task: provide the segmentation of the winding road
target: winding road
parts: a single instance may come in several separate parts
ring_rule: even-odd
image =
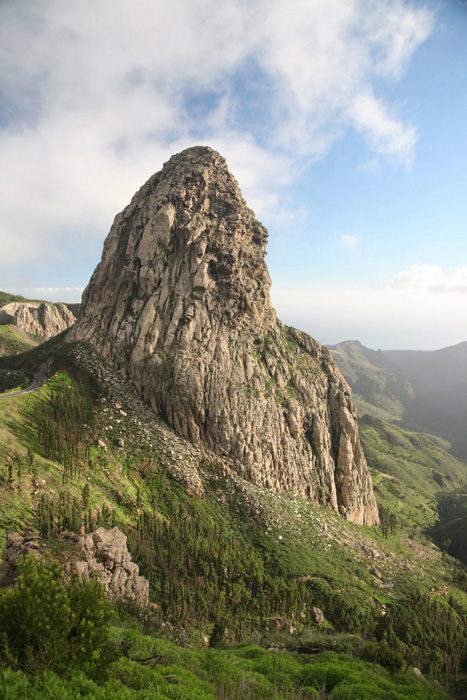
[[[47,381],[47,377],[41,374],[36,372],[32,372],[24,370],[16,370],[0,369],[0,372],[10,372],[20,374],[29,374],[33,376],[33,380],[32,384],[28,387],[22,390],[7,394],[0,395],[0,400],[14,397],[32,392],[39,388]]]

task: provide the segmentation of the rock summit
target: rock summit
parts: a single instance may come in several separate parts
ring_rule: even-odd
[[[176,431],[248,480],[269,490],[284,491],[330,506],[352,522],[372,524],[379,520],[370,477],[360,443],[349,387],[334,364],[330,352],[306,334],[280,323],[270,302],[270,279],[265,261],[268,232],[247,206],[224,158],[209,147],[194,147],[172,157],[136,194],[129,205],[117,216],[104,244],[103,255],[83,295],[81,320],[70,332],[70,339],[87,340],[131,382],[146,400]]]

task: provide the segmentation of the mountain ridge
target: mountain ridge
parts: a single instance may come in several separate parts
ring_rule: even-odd
[[[351,385],[359,415],[369,412],[383,419],[397,422],[408,429],[436,434],[450,442],[453,454],[460,459],[467,460],[467,438],[465,434],[465,426],[467,422],[467,341],[434,351],[374,351],[366,348],[358,341],[345,341],[329,347],[337,364]]]

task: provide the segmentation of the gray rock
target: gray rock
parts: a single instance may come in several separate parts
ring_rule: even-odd
[[[111,529],[99,528],[93,533],[77,537],[71,532],[62,533],[61,537],[75,542],[75,549],[62,553],[64,572],[70,577],[76,572],[80,581],[88,581],[96,575],[103,585],[105,597],[115,603],[120,604],[130,601],[142,609],[148,605],[149,583],[145,578],[139,575],[139,567],[133,562],[127,548],[127,537],[116,527]],[[40,545],[41,538],[37,535],[32,538],[22,537],[15,532],[8,532],[2,562],[2,587],[14,584],[18,574],[17,563],[20,556],[31,554],[38,559],[46,552],[46,548]]]
[[[19,558],[27,554],[32,554],[35,558],[39,559],[41,555],[41,551],[37,545],[37,536],[32,539],[27,539],[20,536],[17,532],[11,531],[7,531],[6,536],[6,541],[1,564],[1,574],[0,579],[2,588],[13,584],[17,580],[18,570],[17,566]]]
[[[63,304],[54,304],[46,302],[42,303],[36,302],[12,302],[3,306],[0,310],[0,324],[13,324],[27,333],[48,338],[52,337],[71,327],[77,321],[72,312]]]
[[[278,320],[270,302],[270,279],[265,261],[267,232],[247,206],[223,158],[209,147],[194,147],[174,156],[142,187],[122,213],[118,214],[104,245],[103,257],[84,293],[80,321],[69,333],[69,341],[85,340],[128,379],[146,400],[175,430],[212,457],[212,464],[221,462],[255,484],[274,491],[286,491],[329,506],[353,522],[371,524],[379,522],[370,476],[359,440],[356,419],[349,388],[332,359],[329,351],[303,332],[287,327]]]
[[[130,600],[140,607],[146,607],[148,603],[149,583],[144,577],[139,576],[139,567],[133,562],[127,548],[127,537],[115,526],[111,529],[99,528],[93,533],[80,537],[77,544],[82,553],[84,559],[75,559],[67,563],[65,567],[68,573],[77,572],[81,580],[88,580],[94,571],[103,585],[105,594],[108,599],[118,604]]]
[[[315,624],[320,625],[323,623],[324,619],[324,614],[322,610],[317,607],[312,607],[311,609],[311,613]]]

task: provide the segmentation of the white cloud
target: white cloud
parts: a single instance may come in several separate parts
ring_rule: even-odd
[[[451,269],[446,274],[438,265],[419,265],[415,264],[409,270],[405,270],[397,273],[387,280],[382,280],[375,283],[376,287],[383,288],[405,289],[412,290],[424,290],[428,292],[447,292],[467,294],[467,266],[463,266]]]
[[[348,112],[352,119],[355,129],[367,137],[374,151],[387,156],[396,156],[408,165],[411,163],[417,138],[416,129],[411,125],[406,125],[400,120],[393,118],[380,100],[377,100],[371,92],[365,92],[356,95]]]
[[[340,239],[340,247],[347,250],[353,250],[357,248],[358,244],[358,237],[350,234],[341,234]]]
[[[103,238],[114,215],[126,205],[137,188],[173,153],[196,143],[207,143],[222,151],[242,186],[244,195],[259,216],[276,214],[283,205],[281,195],[306,162],[323,157],[331,144],[349,128],[357,130],[376,154],[410,163],[416,139],[416,129],[376,97],[375,84],[382,79],[397,80],[406,69],[414,50],[430,33],[434,17],[427,10],[400,0],[319,0],[291,3],[286,0],[171,0],[110,0],[70,2],[59,0],[4,0],[0,5],[0,93],[4,108],[0,129],[3,183],[0,192],[0,238],[2,266],[57,257],[71,230],[79,231],[83,247]],[[190,97],[205,95],[202,117],[197,114]],[[248,85],[254,71],[258,71],[258,85]],[[258,105],[251,96],[258,86]]]

